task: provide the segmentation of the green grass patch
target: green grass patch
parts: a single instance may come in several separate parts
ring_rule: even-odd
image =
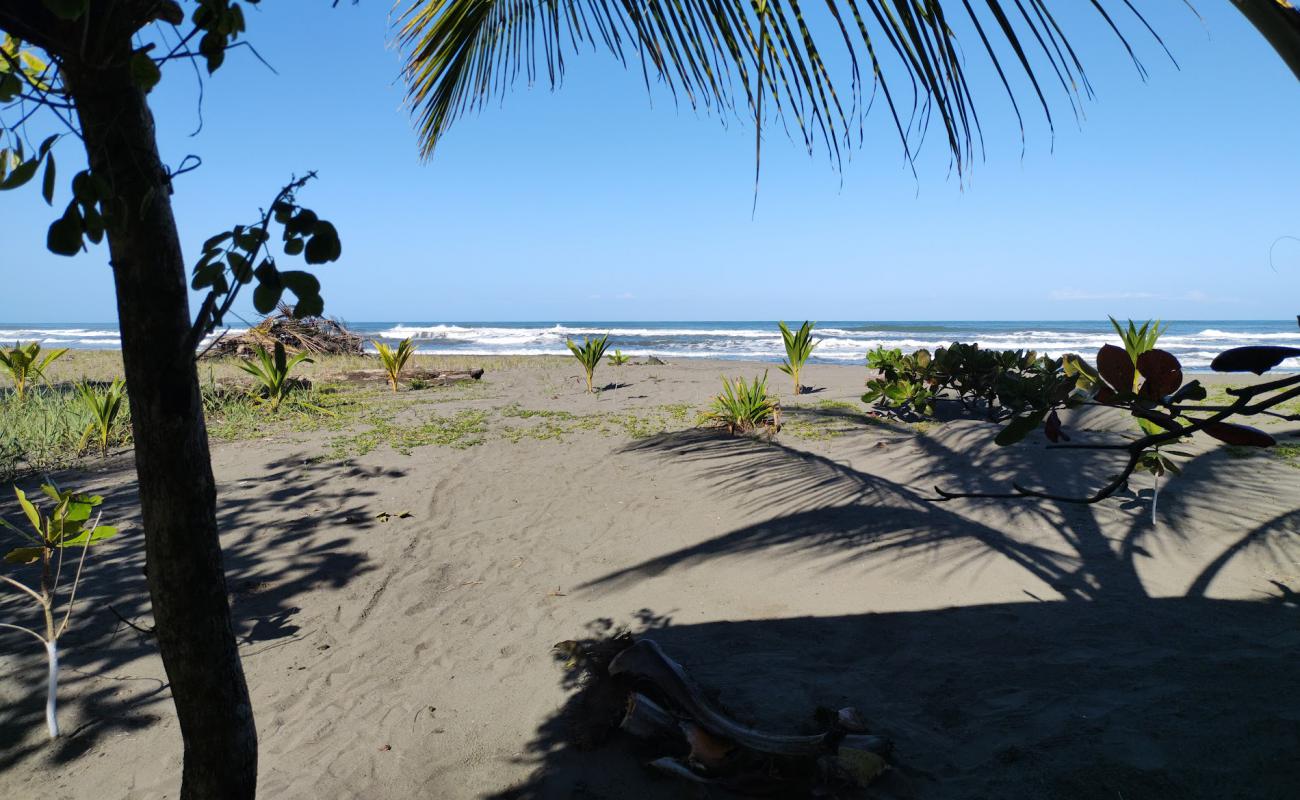
[[[330,441],[326,452],[331,458],[344,459],[364,455],[384,445],[401,454],[410,455],[415,448],[429,446],[445,446],[457,449],[465,449],[482,443],[488,430],[488,412],[480,410],[464,410],[448,416],[430,414],[421,421],[409,424],[376,415],[366,419],[369,426],[366,430],[336,437]]]

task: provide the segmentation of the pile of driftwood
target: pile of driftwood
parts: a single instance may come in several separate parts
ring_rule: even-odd
[[[278,341],[289,353],[306,352],[319,355],[363,355],[364,338],[350,331],[339,321],[322,317],[293,318],[293,308],[281,305],[275,314],[267,316],[259,324],[240,334],[226,334],[217,339],[203,354],[207,357],[223,357],[227,356],[252,357],[260,346],[270,351]]]
[[[484,369],[478,368],[470,370],[441,370],[407,369],[401,373],[401,380],[406,383],[421,384],[425,386],[443,386],[470,380],[478,380],[484,375]],[[389,373],[382,369],[367,369],[342,372],[328,375],[327,379],[335,381],[368,382],[387,382]]]
[[[892,744],[886,737],[868,734],[865,721],[856,709],[822,710],[815,717],[822,732],[811,734],[773,734],[741,725],[715,706],[679,664],[670,659],[653,640],[624,636],[603,642],[597,652],[573,641],[556,646],[570,656],[570,665],[585,661],[585,703],[578,723],[586,729],[575,732],[581,745],[597,745],[615,731],[632,737],[660,755],[648,763],[657,771],[699,784],[711,785],[742,795],[778,797],[836,797],[865,787],[887,770]]]

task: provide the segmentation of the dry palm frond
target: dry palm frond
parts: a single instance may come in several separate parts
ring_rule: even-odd
[[[282,304],[275,314],[268,316],[257,325],[240,334],[222,337],[205,354],[212,356],[229,356],[252,357],[259,348],[271,350],[278,344],[291,353],[307,353],[315,355],[363,355],[364,338],[350,331],[338,320],[321,317],[293,318],[292,308]]]

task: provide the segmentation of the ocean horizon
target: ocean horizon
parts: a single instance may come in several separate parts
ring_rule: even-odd
[[[348,327],[367,337],[390,343],[410,336],[418,342],[421,353],[439,355],[567,355],[565,339],[610,334],[610,346],[634,357],[699,358],[777,362],[785,355],[775,321],[543,321],[416,321],[348,322]],[[933,350],[956,341],[973,342],[990,349],[1023,349],[1056,356],[1066,353],[1089,354],[1118,339],[1107,320],[1043,321],[818,321],[814,335],[821,340],[811,360],[817,363],[858,363],[876,346],[912,351],[922,348]],[[1158,345],[1178,357],[1186,369],[1206,369],[1215,354],[1231,347],[1268,344],[1300,347],[1300,329],[1294,320],[1170,320]],[[117,349],[120,345],[117,323],[0,323],[0,342],[39,340],[46,346],[80,349]],[[1300,368],[1300,359],[1292,359],[1282,367]]]

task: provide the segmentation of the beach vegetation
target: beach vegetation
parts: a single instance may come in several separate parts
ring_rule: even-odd
[[[1300,374],[1225,389],[1227,402],[1207,402],[1208,392],[1197,379],[1187,380],[1177,357],[1159,348],[1141,349],[1155,342],[1161,329],[1158,323],[1124,328],[1115,323],[1125,347],[1103,344],[1092,364],[1077,356],[1065,359],[1066,369],[1076,384],[1065,397],[1045,397],[1025,413],[1015,416],[994,440],[999,445],[1012,444],[1041,427],[1046,439],[1064,452],[1077,452],[1081,449],[1111,451],[1124,459],[1118,470],[1105,484],[1086,496],[1064,495],[1014,484],[1007,493],[949,492],[937,487],[941,500],[963,497],[994,497],[1004,499],[1033,499],[1090,504],[1100,502],[1126,487],[1134,472],[1148,471],[1156,481],[1151,512],[1155,521],[1160,476],[1181,471],[1170,455],[1189,456],[1166,447],[1201,433],[1220,442],[1235,456],[1239,448],[1275,449],[1279,444],[1273,435],[1237,420],[1244,418],[1300,419],[1285,409],[1300,396]],[[1142,435],[1112,443],[1090,442],[1070,444],[1060,412],[1083,406],[1101,406],[1124,411],[1143,424]],[[1290,358],[1300,357],[1300,348],[1279,346],[1252,346],[1227,349],[1212,360],[1211,367],[1215,372],[1264,374]]]
[[[1049,400],[1065,398],[1075,381],[1067,372],[1066,358],[1055,359],[1025,350],[986,350],[975,344],[954,342],[949,346],[936,349],[933,355],[924,348],[907,355],[898,349],[877,348],[867,354],[867,367],[879,374],[869,380],[862,401],[895,416],[912,419],[934,417],[938,402],[958,402],[967,413],[981,412],[990,420],[1000,420],[1038,407]]]
[[[334,229],[289,198],[272,202],[258,224],[224,231],[236,249],[207,246],[194,276],[210,289],[196,319],[189,318],[186,293],[173,290],[187,275],[172,205],[177,176],[195,165],[166,167],[161,160],[149,94],[172,68],[220,70],[230,50],[247,44],[244,3],[197,0],[190,15],[175,2],[128,4],[132,13],[99,13],[108,4],[77,0],[0,3],[6,69],[0,79],[0,130],[16,157],[0,184],[0,191],[20,189],[43,168],[39,196],[53,206],[57,185],[52,146],[65,139],[81,143],[88,166],[71,179],[71,200],[46,230],[46,249],[70,257],[106,240],[110,251],[134,255],[116,262],[116,308],[131,324],[121,326],[128,392],[138,400],[163,396],[169,403],[134,403],[143,533],[152,555],[148,579],[162,656],[184,746],[181,797],[251,798],[256,788],[257,734],[225,592],[193,592],[193,585],[220,586],[224,579],[212,491],[213,481],[195,365],[184,343],[197,343],[221,321],[238,286],[255,284],[254,307],[271,308],[286,288],[298,296],[297,313],[319,314],[323,303],[310,275],[281,272],[268,251],[268,217],[284,226],[284,251],[318,265],[341,253]],[[915,81],[913,99],[941,123],[959,176],[974,157],[979,128],[970,124],[972,90],[957,52],[978,52],[956,36],[937,5],[921,14],[910,5],[867,0],[885,31],[845,38],[852,53],[852,78],[831,82],[817,43],[825,40],[802,25],[799,9],[765,4],[690,8],[688,25],[656,26],[630,23],[640,12],[622,4],[583,6],[599,16],[592,27],[606,50],[650,53],[646,68],[687,93],[732,109],[733,76],[753,77],[753,119],[761,122],[772,108],[788,113],[811,146],[819,126],[828,151],[839,154],[854,125],[849,108],[865,114],[871,103],[843,102],[861,85],[860,64],[883,76],[875,52],[890,43],[889,69]],[[583,33],[543,7],[456,2],[414,2],[400,20],[399,45],[410,55],[405,71],[423,152],[428,156],[455,117],[495,97],[543,47],[552,80],[558,78],[557,62]],[[1048,55],[1034,62],[1007,21],[1011,4],[993,0],[986,20],[996,44],[1014,49],[1039,98],[1037,73],[1054,70],[1072,104],[1088,85],[1078,65],[1050,55],[1073,49],[1051,15],[1021,15]],[[1253,3],[1250,18],[1294,68],[1300,71],[1300,46],[1293,44],[1297,15],[1288,3]],[[910,164],[924,130],[907,123],[906,102],[884,93]],[[74,128],[71,136],[52,135],[30,154],[21,147],[29,124]],[[771,64],[795,62],[788,79],[773,79]],[[1001,46],[984,48],[1001,74]],[[1133,52],[1119,25],[1113,32]],[[248,77],[235,92],[256,87]],[[762,131],[755,126],[756,161]]]
[[[117,378],[107,387],[100,389],[84,381],[77,385],[77,391],[89,416],[88,420],[77,449],[82,450],[93,436],[101,455],[107,455],[110,443],[115,434],[125,402],[125,383],[121,378]]]
[[[566,339],[566,345],[573,355],[584,368],[587,390],[590,394],[595,392],[593,381],[595,370],[604,356],[608,346],[608,334],[597,337],[586,337],[581,345],[570,339]]]
[[[612,366],[623,366],[630,362],[631,357],[623,354],[620,349],[616,349],[613,353],[606,356],[607,359]]]
[[[740,377],[730,380],[722,378],[723,389],[713,400],[711,406],[700,415],[700,423],[707,426],[724,428],[733,435],[774,434],[780,430],[780,402],[767,392],[767,372],[760,377],[755,376],[750,383]]]
[[[290,378],[290,372],[297,364],[313,362],[307,353],[297,353],[292,358],[288,357],[282,343],[276,341],[273,354],[268,353],[264,347],[257,347],[254,359],[241,362],[238,367],[256,379],[261,398],[265,401],[272,412],[277,411],[281,405],[299,385]]]
[[[386,344],[373,339],[372,342],[375,346],[393,392],[398,392],[400,376],[407,363],[417,348],[410,336],[400,341],[396,348],[391,348]]]
[[[797,332],[792,332],[784,321],[779,321],[778,325],[781,333],[786,356],[779,369],[791,377],[794,385],[793,390],[796,395],[802,393],[805,389],[801,382],[801,371],[819,341],[812,340],[812,332],[815,324],[805,320]]]
[[[43,378],[45,370],[56,360],[68,352],[67,348],[56,349],[45,352],[43,356],[40,342],[33,341],[26,345],[16,344],[10,348],[0,349],[0,367],[13,382],[15,395],[20,401],[24,399],[29,385]]]
[[[27,596],[39,607],[44,625],[40,629],[0,622],[0,627],[28,634],[42,643],[47,657],[46,707],[45,713],[49,738],[58,737],[57,697],[59,673],[59,640],[69,627],[90,546],[111,538],[117,534],[116,528],[99,524],[102,513],[95,513],[103,497],[61,490],[50,481],[41,487],[42,491],[54,504],[48,513],[27,497],[21,489],[14,488],[16,499],[26,518],[24,526],[16,525],[0,518],[0,526],[24,543],[8,551],[4,557],[6,564],[23,566],[38,565],[40,572],[35,588],[7,575],[0,575],[0,581]],[[79,549],[75,569],[62,606],[58,606],[61,579],[64,574],[65,551],[70,548]]]
[[[427,446],[442,446],[457,449],[466,449],[482,443],[488,430],[488,412],[478,409],[466,409],[450,415],[429,414],[418,422],[404,423],[385,416],[375,415],[366,420],[368,427],[364,430],[335,437],[328,445],[328,454],[331,458],[344,460],[368,454],[381,446],[385,446],[402,455],[410,455],[414,449]]]

